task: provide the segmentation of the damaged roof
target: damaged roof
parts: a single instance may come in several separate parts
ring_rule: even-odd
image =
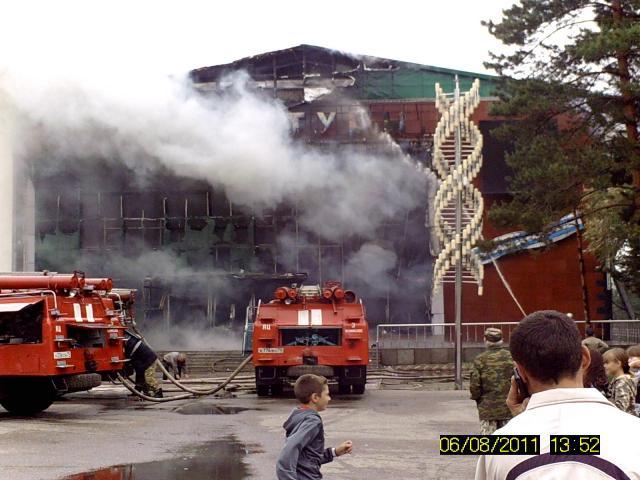
[[[481,96],[489,97],[494,95],[495,83],[498,77],[490,75],[450,69],[363,55],[357,55],[311,45],[302,44],[294,47],[243,58],[227,64],[199,68],[190,72],[191,79],[198,88],[205,90],[213,88],[228,74],[240,70],[246,71],[255,83],[262,88],[275,88],[281,90],[307,88],[320,88],[345,90],[350,97],[361,100],[391,100],[435,98],[435,84],[439,83],[445,91],[453,91],[455,74],[459,76],[460,86],[463,91],[470,88],[474,79],[479,78],[481,82]]]

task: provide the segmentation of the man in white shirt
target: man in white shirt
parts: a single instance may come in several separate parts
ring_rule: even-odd
[[[581,336],[574,322],[564,314],[556,311],[539,311],[525,317],[511,334],[510,349],[514,362],[531,397],[523,398],[513,378],[506,402],[515,417],[506,426],[496,431],[493,435],[506,435],[527,434],[540,436],[540,455],[533,456],[517,455],[486,455],[479,458],[476,470],[476,480],[585,479],[625,479],[640,480],[640,419],[621,411],[610,403],[595,388],[583,388],[582,377],[590,362],[589,348],[581,345]],[[600,435],[600,455],[550,455],[550,434],[569,435]]]

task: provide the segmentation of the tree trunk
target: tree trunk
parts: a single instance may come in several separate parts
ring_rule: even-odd
[[[638,142],[638,114],[633,93],[630,87],[630,82],[631,78],[629,68],[629,49],[621,49],[616,52],[618,67],[620,91],[622,96],[623,112],[628,140],[631,145],[633,154],[636,159],[640,156],[640,152]],[[621,0],[612,0],[611,4],[614,23],[618,26],[621,26],[623,19],[623,12]],[[636,188],[635,197],[635,202],[636,210],[640,209],[640,173],[637,169],[632,172],[632,185]]]

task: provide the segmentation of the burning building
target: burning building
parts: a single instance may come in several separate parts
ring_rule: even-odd
[[[189,321],[198,331],[219,326],[242,329],[248,304],[271,293],[277,283],[340,280],[363,296],[371,323],[421,323],[452,316],[452,293],[447,289],[432,305],[431,282],[433,260],[438,248],[432,234],[430,209],[437,182],[430,171],[432,136],[438,118],[434,100],[435,83],[451,92],[456,74],[463,90],[479,77],[482,101],[472,117],[485,136],[484,163],[478,184],[488,204],[507,195],[504,150],[488,133],[500,123],[488,116],[496,77],[367,56],[357,56],[307,44],[191,71],[187,84],[168,102],[134,124],[135,113],[125,107],[90,111],[83,105],[49,118],[40,111],[31,124],[39,144],[22,155],[29,167],[23,175],[27,188],[16,189],[16,205],[27,206],[15,228],[12,269],[66,271],[73,266],[141,288],[145,322],[167,326]],[[519,252],[504,259],[506,274],[528,310],[551,307],[581,315],[584,298],[574,237],[569,237],[559,247],[534,258]],[[484,298],[465,291],[465,320],[514,320],[522,317],[489,265]],[[605,291],[592,261],[583,272],[593,318],[607,315],[600,297]],[[525,282],[551,269],[561,285],[530,289]],[[486,224],[486,238],[499,233]]]

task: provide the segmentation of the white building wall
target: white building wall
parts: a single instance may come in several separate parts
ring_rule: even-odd
[[[13,112],[8,97],[0,85],[0,270],[5,272],[14,270],[14,230],[15,226],[14,217],[14,192],[15,171],[11,145],[13,121]]]

